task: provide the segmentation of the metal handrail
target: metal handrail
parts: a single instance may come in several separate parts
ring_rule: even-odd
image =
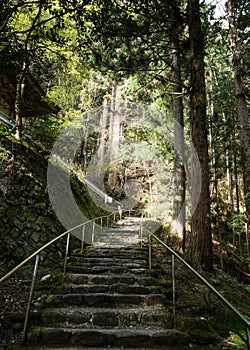
[[[92,234],[91,232],[92,243],[94,242],[95,226],[95,221],[100,219],[101,223],[101,227],[103,227],[103,219],[107,218],[106,219],[106,225],[107,229],[109,225],[109,219],[112,215],[115,222],[117,213],[121,218],[121,212],[117,211],[107,215],[94,218],[78,225],[64,232],[47,243],[41,247],[10,271],[7,274],[0,278],[0,283],[4,282],[4,281],[10,277],[22,267],[36,256],[32,280],[31,285],[29,296],[28,303],[26,311],[23,331],[22,338],[22,343],[25,343],[27,335],[27,330],[28,322],[35,284],[38,269],[38,265],[40,257],[40,253],[50,246],[54,243],[67,235],[66,249],[64,262],[63,275],[66,271],[66,266],[68,257],[69,249],[70,238],[71,232],[79,228],[83,227],[85,233],[85,226],[90,223],[92,223]],[[85,237],[82,235],[81,240]]]
[[[10,271],[7,274],[0,278],[0,283],[4,282],[4,281],[10,277],[33,258],[37,255],[39,254],[54,243],[73,231],[99,219],[101,219],[103,225],[103,218],[108,218],[111,216],[116,217],[116,214],[120,214],[117,212],[115,212],[108,215],[97,217],[80,224],[64,232],[47,243],[38,249],[28,257]],[[109,223],[107,219],[107,228]]]
[[[148,232],[149,244],[149,268],[152,269],[152,261],[151,263],[152,255],[152,239],[154,239],[170,252],[172,256],[172,267],[173,289],[173,324],[175,324],[175,288],[174,265],[174,256],[183,264],[205,284],[232,312],[239,317],[246,327],[246,343],[249,350],[250,348],[250,321],[234,306],[216,289],[199,273],[177,253],[160,239],[149,230],[147,228],[143,228]]]

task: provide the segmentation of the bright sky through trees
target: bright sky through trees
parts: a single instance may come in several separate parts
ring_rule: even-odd
[[[207,3],[214,5],[216,5],[215,16],[216,19],[220,18],[225,16],[225,8],[226,0],[206,0]]]

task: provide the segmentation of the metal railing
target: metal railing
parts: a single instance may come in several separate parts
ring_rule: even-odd
[[[95,242],[97,227],[97,222],[101,228],[102,233],[103,227],[108,228],[110,227],[110,223],[122,218],[125,212],[118,211],[107,215],[98,217],[78,225],[64,232],[40,248],[23,261],[0,279],[0,283],[2,283],[35,257],[35,262],[28,301],[28,305],[26,311],[24,325],[22,335],[22,343],[26,342],[28,324],[31,307],[34,291],[40,257],[40,253],[60,239],[67,237],[66,241],[65,254],[63,268],[63,277],[66,272],[69,253],[70,242],[70,238],[74,230],[82,228],[82,231],[80,239],[81,243],[81,253],[84,249],[84,244],[86,241],[86,229],[88,224],[90,228],[91,243]],[[177,253],[143,225],[144,221],[144,216],[141,210],[127,210],[126,212],[129,218],[134,213],[141,214],[139,222],[138,235],[140,241],[141,249],[143,246],[144,237],[148,238],[149,269],[152,269],[152,252],[153,240],[157,241],[162,246],[171,254],[171,260],[172,264],[171,268],[172,278],[172,324],[174,328],[176,325],[176,294],[175,271],[175,258],[179,260],[184,265],[210,289],[233,313],[239,317],[246,327],[246,343],[249,350],[250,348],[250,323],[246,317],[236,308],[199,273],[190,265]],[[146,231],[146,236],[144,233]]]
[[[157,241],[160,245],[164,247],[171,255],[171,261],[172,267],[171,265],[172,283],[172,325],[175,326],[176,324],[176,295],[175,262],[175,258],[177,259],[191,271],[202,283],[218,297],[220,301],[222,301],[224,305],[234,313],[244,324],[246,328],[246,337],[245,341],[249,350],[250,348],[250,321],[234,306],[216,289],[200,274],[189,264],[177,253],[160,239],[148,229],[141,226],[142,233],[144,229],[147,231],[148,243],[149,265],[149,269],[152,269],[152,248],[153,240]],[[144,235],[141,233],[141,237]]]
[[[6,126],[12,129],[13,131],[16,127],[16,126],[9,118],[4,112],[0,111],[0,121]]]
[[[115,222],[119,217],[121,220],[122,213],[117,211],[107,215],[94,218],[76,226],[64,232],[47,243],[33,253],[5,275],[0,278],[0,284],[6,280],[34,258],[35,258],[35,262],[29,295],[27,309],[26,309],[24,325],[22,335],[22,343],[25,343],[27,336],[27,330],[31,307],[34,291],[40,257],[41,252],[61,239],[67,236],[66,243],[64,262],[63,267],[63,275],[65,274],[67,266],[68,254],[69,256],[70,239],[71,235],[74,230],[82,228],[81,243],[81,251],[82,253],[85,241],[86,229],[87,225],[91,224],[91,243],[95,242],[96,227],[96,223],[99,222],[102,232],[103,227],[109,228],[111,222]]]

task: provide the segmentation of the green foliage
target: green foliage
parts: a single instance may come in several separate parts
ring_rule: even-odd
[[[243,231],[244,232],[245,227],[244,218],[244,214],[242,213],[238,213],[240,214],[232,214],[227,223],[228,223],[228,226],[235,230],[236,233],[240,235]]]
[[[165,139],[165,137],[155,132],[155,128],[150,129],[146,127],[139,126],[135,126],[131,127],[129,125],[124,129],[124,133],[123,135],[124,139],[134,140],[138,145],[136,152],[136,155],[140,158],[145,160],[145,152],[147,152],[146,144],[152,146],[151,150],[155,153],[155,158],[158,158],[160,155],[167,159],[173,160],[173,151],[170,144],[168,139]],[[148,160],[152,159],[152,153],[147,155],[151,158]],[[142,157],[139,156],[142,151]],[[130,153],[128,150],[128,156]]]
[[[38,140],[47,148],[48,152],[51,148],[62,127],[62,121],[58,118],[54,116],[49,116],[45,118],[43,118],[38,120],[36,125],[30,128],[31,133],[32,137],[36,140]]]
[[[86,18],[92,24],[87,33],[84,30],[85,23],[78,15],[77,20],[79,28],[79,47],[85,55],[85,47],[93,47],[89,54],[89,59],[92,65],[103,72],[113,72],[114,76],[118,78],[138,71],[143,72],[164,71],[169,63],[169,39],[168,35],[174,22],[177,26],[181,27],[182,19],[177,2],[169,1],[161,1],[156,4],[153,2],[146,2],[148,3],[129,1],[130,2],[102,1],[97,11],[87,13]]]
[[[32,129],[32,135],[40,140],[50,148],[61,130],[80,115],[102,104],[104,95],[109,96],[112,85],[116,82],[121,85],[121,94],[126,100],[134,102],[146,102],[161,111],[157,116],[159,127],[154,126],[132,127],[127,125],[124,131],[124,137],[141,143],[137,150],[137,155],[140,160],[145,159],[145,144],[153,146],[155,159],[162,155],[166,162],[172,165],[173,151],[168,142],[161,133],[166,117],[172,119],[172,106],[171,55],[173,47],[171,41],[173,28],[177,28],[180,38],[180,49],[178,53],[181,65],[182,79],[185,83],[184,94],[184,109],[186,116],[186,127],[188,131],[188,108],[185,93],[189,93],[189,38],[187,38],[185,9],[180,1],[99,1],[39,0],[35,3],[19,0],[2,0],[0,11],[0,52],[1,74],[10,73],[18,76],[23,62],[26,62],[30,71],[47,93],[47,97],[61,108],[58,118],[52,116],[38,121]],[[206,72],[208,125],[210,133],[210,162],[212,204],[212,218],[216,232],[221,231],[224,239],[231,240],[232,232],[239,235],[244,229],[244,219],[241,213],[237,215],[236,190],[236,181],[240,199],[243,186],[241,154],[239,143],[239,133],[236,117],[233,74],[230,51],[229,28],[219,20],[210,21],[213,17],[214,6],[202,4],[202,14],[203,28],[206,34]],[[249,2],[245,0],[233,0],[237,25],[242,73],[246,80],[246,88],[249,84]],[[94,153],[98,144],[98,134],[89,137],[87,148],[90,152]],[[229,203],[229,182],[231,182],[233,200]],[[144,202],[149,201],[148,195],[144,193]],[[79,162],[80,149],[76,157]],[[240,211],[244,211],[240,202]],[[247,96],[250,90],[246,89]]]

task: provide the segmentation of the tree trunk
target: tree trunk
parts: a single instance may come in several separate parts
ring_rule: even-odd
[[[108,184],[111,190],[114,191],[117,185],[119,178],[116,167],[117,159],[118,161],[120,142],[120,127],[121,97],[119,89],[117,82],[116,81],[112,89],[111,102],[110,124],[109,127],[109,155],[110,165],[108,180]]]
[[[248,114],[247,102],[245,92],[245,84],[243,79],[242,72],[240,52],[240,46],[238,40],[237,25],[235,17],[235,11],[233,3],[231,0],[227,0],[227,5],[229,21],[231,36],[231,42],[233,57],[233,62],[234,76],[236,95],[236,101],[237,111],[239,126],[239,131],[242,154],[243,171],[244,189],[246,212],[248,219],[250,219],[250,128]]]
[[[22,125],[23,127],[21,112],[22,114],[22,107],[23,97],[25,85],[26,65],[26,63],[24,62],[20,73],[17,78],[16,88],[15,103],[15,107],[14,112],[16,124],[16,133],[15,135],[18,140],[22,137]]]
[[[80,157],[81,157],[82,170],[84,170],[86,171],[88,160],[88,146],[89,128],[89,113],[87,112],[86,114],[86,118],[84,128],[84,138],[81,149],[81,153]]]
[[[24,91],[26,74],[29,67],[29,48],[30,44],[31,36],[36,24],[39,19],[41,15],[42,9],[42,5],[40,4],[38,8],[37,12],[27,33],[26,39],[24,41],[24,53],[25,51],[24,59],[22,63],[22,67],[20,72],[18,76],[17,77],[16,88],[15,105],[15,109],[14,113],[16,122],[17,129],[16,130],[16,139],[20,139],[22,135],[22,117],[21,115],[22,111],[23,95]]]
[[[201,184],[197,183],[197,164],[192,158],[191,183],[192,187],[191,192],[193,210],[193,214],[191,222],[191,231],[190,244],[188,252],[188,257],[192,265],[199,269],[204,269],[210,271],[213,269],[212,260],[212,239],[211,234],[210,211],[209,173],[208,162],[208,145],[207,136],[206,113],[206,100],[205,85],[204,62],[204,40],[200,21],[199,0],[188,0],[188,7],[189,34],[190,46],[191,83],[190,94],[190,112],[191,132],[192,142],[198,157],[201,176]],[[197,192],[200,184],[200,193]]]
[[[23,61],[21,70],[18,76],[17,77],[16,89],[15,104],[15,117],[17,129],[16,130],[16,139],[20,139],[22,135],[22,119],[21,112],[23,100],[23,95],[24,91],[26,74],[29,66],[29,50],[31,35],[35,27],[35,26],[41,15],[42,9],[42,5],[40,5],[29,29],[27,32],[27,34],[26,38],[24,42],[24,46],[25,56]]]
[[[173,235],[177,236],[179,243],[177,248],[184,251],[185,247],[186,219],[185,196],[185,172],[184,161],[185,157],[184,144],[184,126],[183,107],[182,92],[181,77],[179,61],[179,47],[178,34],[177,30],[173,29],[172,33],[176,40],[173,40],[172,47],[173,45],[172,54],[172,77],[173,85],[172,100],[174,119],[174,147],[175,151],[174,164],[174,189],[173,212],[172,226],[171,230]]]
[[[217,164],[216,149],[215,145],[214,134],[215,126],[214,128],[215,117],[216,117],[214,105],[214,84],[216,87],[216,77],[214,80],[214,75],[212,69],[212,62],[210,62],[209,77],[210,75],[210,85],[208,94],[209,98],[210,115],[209,126],[209,144],[211,163],[212,175],[210,180],[211,184],[211,194],[217,204],[218,198],[218,185]]]
[[[117,160],[118,158],[119,153],[120,133],[120,116],[121,98],[119,88],[116,82],[112,90],[111,116],[112,114],[112,116],[110,124],[110,161],[113,162]]]
[[[105,95],[104,97],[103,102],[103,111],[101,115],[100,122],[100,138],[98,151],[98,155],[100,163],[101,168],[102,166],[104,161],[105,153],[105,140],[107,129],[107,124],[109,107],[108,104],[108,99]]]

